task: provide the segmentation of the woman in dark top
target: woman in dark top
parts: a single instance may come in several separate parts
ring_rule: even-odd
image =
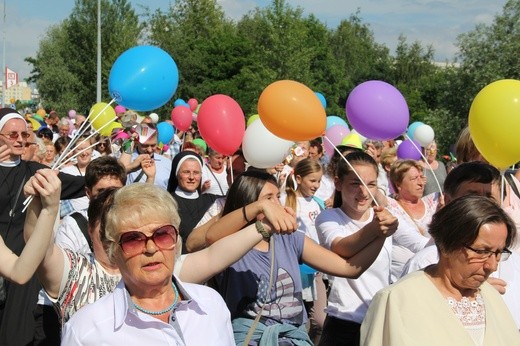
[[[186,253],[185,241],[194,228],[208,209],[218,196],[211,194],[201,194],[200,191],[203,162],[199,155],[192,151],[183,151],[176,155],[173,160],[168,186],[168,191],[171,193],[178,204],[178,211],[181,218],[179,233],[182,239],[182,254]]]

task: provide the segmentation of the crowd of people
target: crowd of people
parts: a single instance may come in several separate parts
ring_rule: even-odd
[[[75,113],[73,118],[50,112],[37,127],[31,117],[8,108],[0,109],[0,210],[0,345],[182,344],[186,345],[520,345],[520,224],[520,183],[514,172],[503,175],[482,158],[465,129],[456,146],[457,167],[448,169],[439,159],[435,141],[423,149],[423,160],[397,159],[396,142],[355,139],[336,147],[333,153],[325,152],[320,139],[294,143],[285,160],[272,168],[250,167],[240,151],[228,157],[207,146],[194,129],[175,137],[168,147],[158,141],[157,117],[142,117],[131,111],[121,115],[121,122],[132,131],[124,138],[91,134],[87,118]]]

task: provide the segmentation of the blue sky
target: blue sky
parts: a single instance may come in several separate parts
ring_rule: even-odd
[[[377,42],[384,44],[394,51],[399,34],[404,34],[410,42],[418,40],[425,44],[432,44],[436,52],[436,61],[452,60],[458,50],[454,45],[459,34],[470,31],[479,23],[490,24],[496,14],[501,13],[506,0],[447,0],[288,0],[289,5],[303,8],[305,14],[313,14],[333,29],[343,19],[348,17],[359,9],[362,22],[369,24]],[[21,80],[29,76],[30,66],[22,60],[28,56],[35,56],[39,41],[50,25],[59,23],[70,14],[74,5],[74,0],[6,0],[6,23],[5,27],[0,13],[0,23],[6,32],[6,65],[18,73]],[[262,7],[269,4],[270,0],[218,0],[228,17],[238,20],[244,14],[256,7]],[[171,0],[130,0],[137,12],[141,11],[139,5],[145,5],[152,9],[167,9]],[[0,10],[4,4],[0,3]]]

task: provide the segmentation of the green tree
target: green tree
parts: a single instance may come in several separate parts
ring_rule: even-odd
[[[68,18],[58,25],[50,28],[45,37],[40,43],[36,56],[25,59],[34,66],[29,81],[36,83],[42,97],[45,107],[56,110],[61,114],[65,114],[68,109],[74,108],[86,113],[96,101],[96,77],[97,61],[96,57],[97,45],[97,0],[76,0],[74,9]],[[109,100],[108,89],[108,80],[110,69],[117,57],[125,50],[137,45],[142,29],[137,15],[127,0],[101,0],[102,46],[102,96],[103,100]]]

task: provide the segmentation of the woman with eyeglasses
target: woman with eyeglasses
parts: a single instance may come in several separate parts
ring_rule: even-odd
[[[497,268],[499,261],[507,259],[511,253],[508,248],[513,242],[516,232],[515,225],[509,217],[495,201],[487,197],[472,195],[468,195],[453,201],[434,215],[430,227],[430,233],[434,239],[439,255],[438,263],[407,275],[391,286],[378,292],[371,304],[361,328],[361,345],[459,345],[520,345],[520,334],[516,325],[500,295],[486,280]]]
[[[447,175],[447,170],[445,164],[437,159],[438,150],[436,142],[432,141],[431,143],[424,148],[424,155],[427,161],[420,161],[420,162],[424,169],[424,174],[426,178],[425,188],[423,194],[425,196],[432,193],[437,192],[443,192],[439,190],[439,186],[442,188]],[[439,183],[439,185],[435,180],[436,177]]]

